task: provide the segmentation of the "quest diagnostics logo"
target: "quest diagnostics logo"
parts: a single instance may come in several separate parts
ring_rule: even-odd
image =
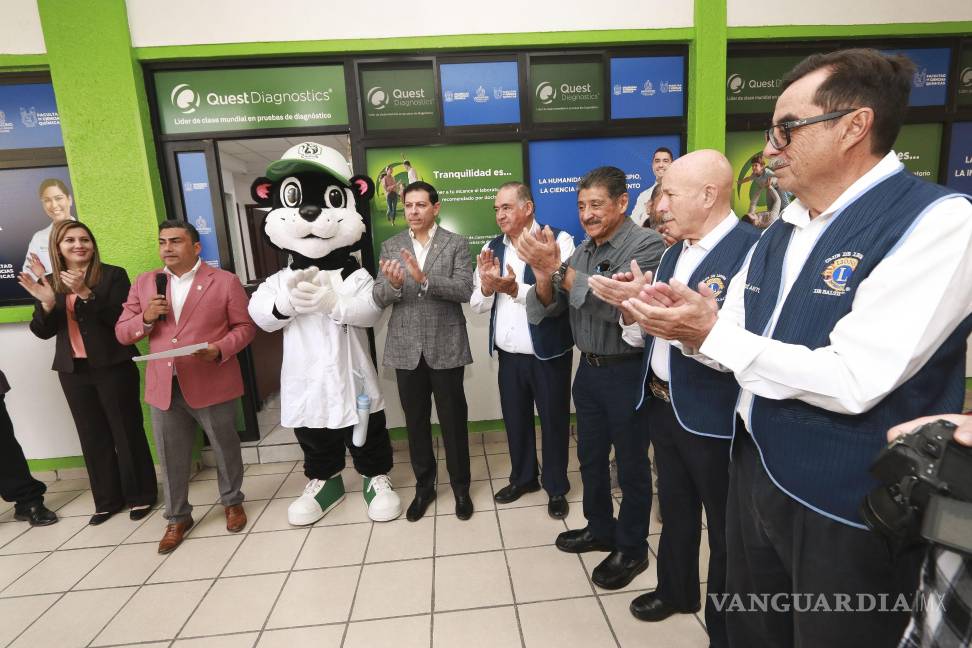
[[[536,88],[536,97],[539,103],[543,105],[549,105],[557,98],[557,90],[549,81],[541,81]]]
[[[738,74],[731,74],[727,81],[727,87],[730,92],[734,94],[740,94],[745,84],[745,82],[742,76]]]
[[[382,88],[377,86],[370,89],[367,94],[367,101],[375,110],[382,110],[388,105],[389,101],[388,93]]]
[[[972,67],[966,67],[961,71],[960,76],[960,82],[962,86],[968,88],[972,88]]]
[[[178,110],[184,114],[192,114],[200,106],[200,96],[189,85],[183,83],[175,86],[171,92],[170,99],[173,106]]]

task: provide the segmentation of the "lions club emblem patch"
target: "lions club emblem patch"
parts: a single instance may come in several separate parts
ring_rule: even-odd
[[[842,255],[835,259],[831,260],[821,274],[824,281],[831,290],[838,294],[843,294],[847,289],[847,285],[859,262],[858,256]]]
[[[727,279],[725,275],[718,274],[714,274],[706,277],[703,282],[714,294],[717,299],[720,299],[725,289]]]

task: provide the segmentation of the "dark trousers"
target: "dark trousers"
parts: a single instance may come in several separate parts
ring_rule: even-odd
[[[14,434],[13,426],[6,407],[4,394],[0,394],[0,498],[8,502],[14,502],[17,512],[24,511],[31,505],[42,500],[46,490],[46,484],[32,477],[23,451]]]
[[[96,511],[101,512],[116,511],[126,506],[140,506],[154,504],[157,498],[157,485],[156,474],[145,433],[139,391],[139,373],[133,362],[123,362],[109,367],[93,368],[86,361],[75,359],[73,373],[59,372],[59,378],[77,429],[90,482]]]
[[[582,358],[574,381],[573,392],[577,423],[578,451],[583,487],[583,511],[589,527],[595,537],[615,544],[628,558],[642,558],[648,553],[647,538],[652,499],[651,467],[648,455],[649,437],[645,407],[635,411],[635,406],[640,395],[640,355],[631,360],[602,367],[592,367]],[[613,444],[619,481],[623,497],[618,516],[614,519],[609,470],[609,456]]]
[[[392,468],[393,463],[392,450],[385,420],[384,410],[369,414],[366,443],[361,447],[355,446],[352,441],[354,425],[339,429],[295,427],[295,435],[304,453],[304,473],[307,478],[324,480],[336,475],[345,468],[345,448],[350,452],[355,469],[363,476],[370,477],[388,473]]]
[[[737,648],[760,646],[812,648],[896,647],[911,616],[908,611],[891,611],[899,595],[906,596],[909,606],[916,591],[924,546],[895,552],[881,535],[838,522],[811,510],[782,492],[771,480],[761,462],[757,448],[741,421],[737,421],[737,433],[733,445],[727,516],[727,594],[739,594],[745,605],[750,594],[786,594],[783,604],[790,603],[789,611],[741,612],[728,607],[726,622],[730,645]],[[838,606],[837,595],[850,595],[853,612],[806,611],[807,605],[788,594],[825,595],[831,609]],[[867,611],[868,602],[858,603],[860,595],[887,598],[886,611]]]
[[[534,410],[534,402],[540,419],[542,435],[542,484],[549,496],[564,495],[569,489],[567,474],[569,431],[570,386],[572,359],[572,351],[551,360],[541,360],[530,354],[509,353],[497,348],[499,358],[498,379],[501,407],[508,438],[511,466],[510,483],[521,486],[538,478]]]
[[[417,480],[416,493],[427,494],[433,492],[436,480],[437,464],[432,444],[431,427],[431,399],[433,394],[446,452],[446,462],[453,491],[463,492],[468,491],[470,480],[470,468],[467,421],[468,411],[463,385],[464,366],[447,369],[431,369],[422,356],[416,368],[411,370],[396,370],[399,395],[406,421],[412,467]]]
[[[657,594],[665,602],[681,611],[696,610],[700,604],[699,568],[698,564],[702,525],[701,512],[705,507],[710,555],[707,576],[707,590],[709,594],[721,594],[725,592],[726,569],[726,545],[725,534],[730,440],[693,434],[681,426],[670,403],[652,397],[648,402],[648,421],[658,477],[658,497],[664,522],[659,543],[657,570],[658,579]],[[728,644],[725,627],[725,614],[716,609],[712,597],[708,597],[705,606],[705,620],[712,648],[725,648]]]

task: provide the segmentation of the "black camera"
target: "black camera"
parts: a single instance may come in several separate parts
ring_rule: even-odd
[[[972,556],[972,449],[958,444],[953,440],[956,424],[940,419],[900,436],[883,449],[871,467],[871,473],[882,483],[865,497],[861,510],[862,516],[869,528],[885,535],[900,547],[919,542],[920,538]]]

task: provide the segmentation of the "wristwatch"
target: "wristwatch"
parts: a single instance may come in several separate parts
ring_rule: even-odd
[[[559,289],[566,275],[567,270],[569,266],[566,261],[560,265],[556,271],[552,273],[550,278],[551,282],[555,288]]]

